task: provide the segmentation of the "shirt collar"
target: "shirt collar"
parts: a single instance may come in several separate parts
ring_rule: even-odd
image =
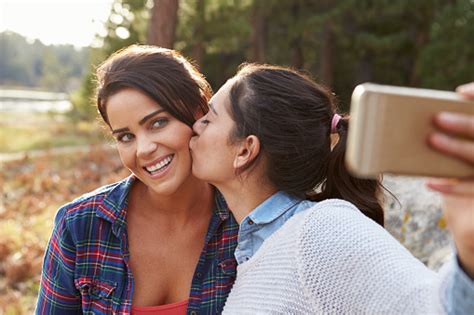
[[[279,191],[267,199],[257,207],[246,217],[249,218],[256,224],[266,224],[271,222],[275,220],[282,215],[296,204],[302,201],[302,199],[292,196],[282,191]]]
[[[97,215],[102,218],[112,223],[112,230],[115,235],[120,235],[121,229],[126,226],[126,216],[128,204],[128,196],[130,189],[136,179],[135,175],[131,175],[120,182],[112,189],[108,193],[104,198],[98,208]],[[216,188],[214,189],[215,195],[214,199],[215,203],[214,210],[215,213],[222,222],[229,218],[230,214],[227,204],[222,194]]]
[[[216,213],[222,222],[228,219],[230,215],[230,212],[226,202],[221,192],[216,188],[214,189],[215,195],[214,199],[215,201],[215,206],[214,208]]]
[[[123,180],[117,183],[106,195],[98,207],[97,214],[100,217],[112,223],[112,231],[116,236],[120,235],[121,229],[126,226],[126,216],[128,204],[128,196],[132,185],[136,179],[135,175],[131,175]]]

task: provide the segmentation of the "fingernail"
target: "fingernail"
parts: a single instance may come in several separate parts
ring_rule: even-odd
[[[453,187],[460,181],[456,179],[432,179],[426,182],[426,186],[431,189],[442,193],[449,193],[453,191]]]
[[[466,84],[464,84],[457,87],[456,92],[460,93],[470,98],[474,97],[474,82]]]
[[[460,120],[462,120],[462,115],[450,112],[440,112],[437,116],[437,120],[440,122],[444,123],[451,124],[459,123]]]
[[[446,145],[450,145],[452,140],[447,136],[444,134],[438,132],[434,132],[430,137],[430,142],[435,145],[439,145],[443,146]]]
[[[458,87],[457,87],[456,91],[460,93],[470,93],[474,92],[474,83],[467,83],[469,84],[464,84]]]

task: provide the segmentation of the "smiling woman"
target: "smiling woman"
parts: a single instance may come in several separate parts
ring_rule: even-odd
[[[108,115],[111,129],[117,141],[118,152],[124,165],[146,186],[146,191],[152,194],[156,193],[166,195],[172,194],[179,190],[187,191],[190,185],[194,185],[194,178],[189,175],[191,162],[188,145],[192,132],[190,127],[171,115],[157,104],[153,99],[134,89],[124,89],[111,96],[108,101]]]
[[[98,68],[97,103],[99,111],[117,142],[117,148],[124,166],[132,172],[131,176],[114,184],[103,187],[63,206],[58,212],[52,236],[45,257],[37,308],[37,314],[66,313],[73,310],[97,314],[164,314],[171,310],[176,314],[196,313],[203,314],[215,314],[220,313],[234,281],[236,261],[233,255],[236,245],[237,225],[221,196],[208,184],[194,177],[191,172],[191,159],[188,144],[193,133],[191,125],[207,112],[207,103],[212,91],[203,77],[188,61],[175,51],[149,46],[132,46],[113,55]]]

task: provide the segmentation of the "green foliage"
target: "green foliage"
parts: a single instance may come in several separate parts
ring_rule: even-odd
[[[115,51],[132,44],[141,43],[145,43],[146,39],[147,27],[149,16],[149,8],[147,5],[147,0],[115,0],[108,20],[105,25],[106,31],[106,35],[102,37],[98,36],[99,41],[101,44],[101,49],[97,51],[98,55],[95,61],[102,61]]]
[[[396,1],[384,0],[347,0],[343,1],[325,0],[320,1],[308,0],[203,0],[200,7],[200,1],[180,0],[179,19],[175,48],[190,58],[199,58],[200,68],[214,88],[218,88],[230,77],[234,75],[239,64],[253,60],[252,50],[253,20],[255,12],[260,12],[264,21],[264,62],[292,66],[307,71],[318,80],[330,86],[339,97],[342,109],[347,111],[351,92],[357,84],[368,81],[385,84],[426,87],[451,90],[458,84],[473,80],[474,66],[474,45],[474,2],[470,0],[421,0],[417,1],[405,0]],[[103,45],[96,54],[96,60],[102,60],[116,50],[133,43],[143,43],[146,37],[149,5],[153,1],[137,0],[116,0],[107,25],[107,36],[102,38]],[[90,74],[84,81],[82,91],[77,98],[84,100],[93,95],[93,85]],[[121,38],[116,34],[121,26],[129,31],[129,38]]]
[[[70,116],[75,120],[92,120],[97,118],[97,110],[95,106],[95,75],[96,67],[115,51],[133,44],[145,43],[146,34],[149,15],[149,8],[146,0],[115,0],[108,20],[105,25],[106,32],[103,36],[97,35],[97,44],[98,48],[91,49],[88,72],[84,75],[79,88],[71,96],[71,101],[73,106],[73,110]]]
[[[36,40],[32,43],[28,42],[23,36],[9,31],[0,33],[0,47],[1,51],[0,66],[0,85],[22,86],[45,89],[52,91],[63,92],[67,92],[77,88],[79,82],[87,67],[89,49],[77,49],[70,45],[53,45],[47,46]]]
[[[50,114],[13,113],[3,114],[0,123],[0,153],[6,153],[21,152],[33,150],[47,149],[65,146],[96,144],[100,144],[110,141],[106,136],[105,130],[98,124],[94,122],[83,122],[71,123],[70,121],[63,119],[62,115],[54,116]]]
[[[422,52],[419,67],[423,85],[431,88],[446,89],[452,89],[456,86],[462,83],[469,82],[474,80],[474,2],[467,0],[458,1],[452,6],[446,6],[435,18],[430,28],[430,40]]]

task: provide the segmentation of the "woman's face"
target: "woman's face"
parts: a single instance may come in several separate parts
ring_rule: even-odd
[[[192,171],[195,176],[200,179],[216,185],[223,183],[236,177],[234,165],[234,161],[237,151],[237,145],[229,143],[229,136],[234,127],[235,123],[229,114],[230,106],[229,92],[233,82],[232,78],[223,86],[218,91],[212,98],[209,104],[210,108],[209,112],[195,123],[193,127],[195,134],[192,138],[189,144],[193,158]]]
[[[128,88],[119,91],[108,99],[107,106],[107,113],[112,132],[117,141],[117,147],[123,164],[139,179],[148,187],[158,194],[169,195],[175,193],[185,182],[191,178],[191,159],[188,144],[192,134],[191,128],[165,111],[152,99],[143,93],[135,89]]]

